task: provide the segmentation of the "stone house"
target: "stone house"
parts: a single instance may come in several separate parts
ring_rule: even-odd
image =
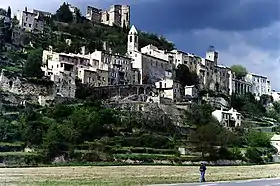
[[[26,7],[24,11],[18,11],[16,16],[20,26],[22,28],[26,31],[37,31],[41,32],[43,31],[45,22],[44,23],[43,17],[39,14],[41,13],[35,12],[29,12]]]
[[[157,56],[153,56],[152,54],[148,53],[142,53],[142,52],[138,50],[138,33],[135,27],[133,26],[132,26],[129,32],[128,36],[127,53],[129,57],[133,59],[132,62],[132,68],[140,70],[139,71],[139,84],[155,84],[156,82],[161,80],[165,78],[165,72],[167,71],[171,71],[172,69],[172,61],[165,60]]]
[[[173,79],[172,78],[172,73],[168,72],[166,72],[166,77],[163,79],[155,83],[156,89],[158,90],[160,97],[162,97],[170,99],[173,101],[180,101],[182,96],[182,90],[181,86],[179,82]]]

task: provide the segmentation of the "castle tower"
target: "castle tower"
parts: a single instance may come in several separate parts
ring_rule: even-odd
[[[209,47],[206,53],[206,59],[212,61],[217,65],[218,56],[218,52],[216,51],[214,46],[209,46]]]
[[[138,33],[134,25],[133,24],[128,34],[128,38],[127,49],[128,54],[129,54],[134,51],[138,51]]]

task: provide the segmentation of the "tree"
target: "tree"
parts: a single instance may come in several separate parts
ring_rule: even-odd
[[[250,131],[250,132],[248,136],[248,145],[251,147],[265,147],[270,148],[271,146],[270,139],[268,135],[266,133],[254,130]]]
[[[199,83],[198,77],[196,73],[197,72],[191,72],[189,69],[186,65],[179,64],[175,71],[175,79],[179,81],[181,83],[182,87],[193,85],[198,85]]]
[[[201,126],[196,130],[193,130],[190,135],[189,139],[190,143],[194,145],[196,150],[197,151],[202,153],[202,157],[204,157],[208,154],[214,154],[216,150],[216,147],[220,145],[220,142],[219,137],[221,129],[220,126],[214,123],[209,123],[209,124]]]
[[[204,104],[200,105],[196,104],[192,104],[194,105],[191,105],[191,110],[186,112],[186,120],[188,125],[195,126],[201,126],[206,125],[209,123],[213,121],[218,122],[213,118],[212,113],[214,111],[213,107],[209,104]]]
[[[56,14],[54,15],[57,21],[68,23],[74,22],[73,21],[73,15],[69,8],[68,4],[67,4],[64,2],[56,12]]]
[[[43,49],[41,48],[37,48],[39,49],[35,49],[28,52],[27,59],[24,65],[23,70],[23,76],[27,77],[31,77],[42,78],[44,74],[42,70],[41,71],[42,61],[42,57]]]
[[[241,65],[233,65],[230,67],[233,72],[234,72],[237,79],[241,79],[247,75],[247,73],[248,73],[246,68]]]
[[[252,163],[263,164],[264,161],[262,157],[262,153],[256,148],[252,147],[254,148],[248,148],[246,151],[245,156],[248,160],[248,161]]]
[[[9,5],[7,12],[7,17],[11,19],[11,9]]]
[[[7,11],[4,9],[0,8],[0,15],[5,16],[7,15]]]

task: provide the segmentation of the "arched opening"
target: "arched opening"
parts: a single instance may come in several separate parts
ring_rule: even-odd
[[[139,89],[139,94],[144,94],[144,89],[145,88],[141,87]]]

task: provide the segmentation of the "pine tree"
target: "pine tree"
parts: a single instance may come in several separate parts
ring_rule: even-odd
[[[11,19],[11,9],[9,5],[7,12],[7,15],[6,16]]]

